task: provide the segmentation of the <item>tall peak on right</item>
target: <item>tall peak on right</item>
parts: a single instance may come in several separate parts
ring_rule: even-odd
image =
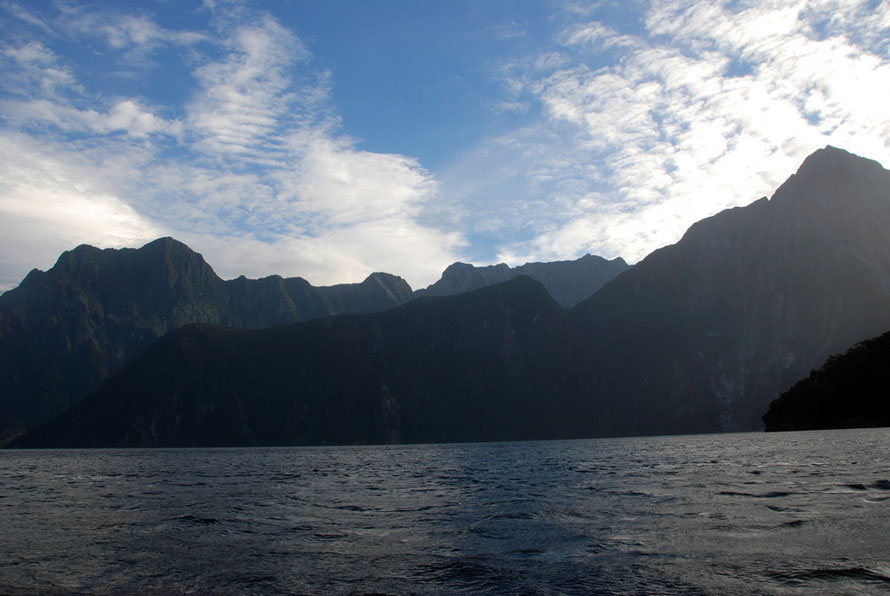
[[[883,169],[880,163],[874,160],[862,157],[837,147],[829,145],[814,152],[806,158],[797,171],[797,176],[809,176],[829,173],[835,175],[841,172],[855,168],[864,168],[869,169],[876,168]]]
[[[832,146],[827,146],[814,152],[805,159],[795,174],[791,176],[777,189],[770,202],[776,206],[783,205],[787,208],[811,211],[825,214],[840,207],[849,207],[854,203],[864,206],[880,204],[882,208],[886,208],[890,199],[890,173],[878,162]]]

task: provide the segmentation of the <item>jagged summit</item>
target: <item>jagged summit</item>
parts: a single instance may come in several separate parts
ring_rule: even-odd
[[[239,327],[261,328],[337,314],[378,312],[407,302],[414,298],[409,284],[399,277],[380,273],[369,276],[364,282],[316,288],[303,279],[274,276],[255,281],[242,277],[229,281],[221,280],[198,252],[168,236],[150,242],[139,248],[101,249],[86,244],[62,253],[54,266],[47,271],[32,270],[19,286],[0,295],[0,377],[5,381],[0,396],[0,445],[7,438],[75,403],[166,332],[193,323],[211,323]]]
[[[101,249],[88,244],[82,244],[60,255],[50,272],[94,276],[99,275],[106,267],[119,268],[123,274],[127,271],[144,267],[169,269],[172,274],[186,275],[191,271],[199,271],[206,276],[215,276],[211,266],[204,260],[202,255],[194,251],[185,244],[170,237],[162,237],[147,243],[139,248],[109,248]]]
[[[528,263],[512,268],[503,263],[479,267],[461,262],[457,262],[447,267],[438,281],[426,288],[415,292],[416,296],[445,296],[473,290],[484,286],[503,282],[521,275],[526,275],[542,283],[555,300],[564,307],[570,307],[590,296],[606,283],[629,267],[625,261],[619,257],[610,261],[598,256],[588,255],[575,260],[544,263]]]

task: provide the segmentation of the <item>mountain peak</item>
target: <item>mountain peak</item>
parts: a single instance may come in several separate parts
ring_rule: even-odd
[[[881,164],[874,160],[869,159],[827,144],[825,147],[817,150],[808,156],[803,162],[797,171],[796,176],[803,177],[818,176],[818,177],[854,174],[864,169],[882,168]]]
[[[62,252],[51,270],[58,272],[64,271],[68,273],[74,273],[83,270],[95,267],[102,254],[102,250],[91,245],[85,244],[81,244],[73,249]]]
[[[196,252],[185,244],[171,237],[161,237],[150,242],[137,249],[136,253],[152,258],[163,255],[168,263],[179,261],[192,263],[201,267],[205,267],[210,268],[201,254]]]
[[[194,251],[185,244],[171,237],[167,236],[168,237],[161,237],[151,241],[142,246],[140,250],[155,250],[178,251],[193,253]]]

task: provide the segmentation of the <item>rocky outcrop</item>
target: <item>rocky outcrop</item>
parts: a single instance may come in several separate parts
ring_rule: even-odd
[[[504,264],[479,267],[459,262],[451,265],[444,271],[440,280],[426,288],[415,292],[416,296],[445,296],[473,290],[489,285],[500,283],[521,275],[525,275],[542,283],[554,299],[564,307],[571,307],[590,296],[606,283],[630,267],[621,257],[610,260],[588,254],[578,259],[545,263],[535,262],[512,268]]]

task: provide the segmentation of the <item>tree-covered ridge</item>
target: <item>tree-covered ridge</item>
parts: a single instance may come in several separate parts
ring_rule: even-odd
[[[819,429],[880,426],[890,426],[890,331],[880,336],[857,344],[844,354],[830,357],[822,367],[813,371],[774,401],[763,418],[768,431]]]

